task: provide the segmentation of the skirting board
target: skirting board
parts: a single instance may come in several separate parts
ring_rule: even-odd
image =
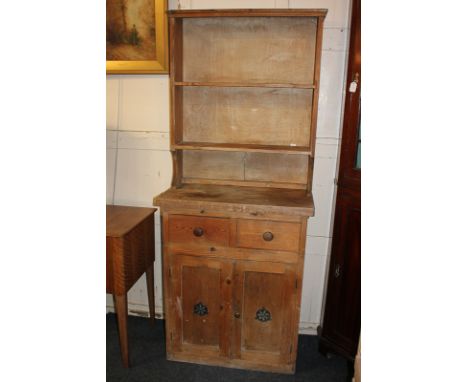
[[[148,306],[144,304],[128,303],[128,314],[134,316],[149,317]],[[305,322],[300,322],[299,327],[299,333],[306,335],[317,335],[317,328],[319,325],[319,323]],[[163,319],[164,317],[163,310],[162,306],[155,306],[155,315],[157,319]],[[114,306],[112,305],[106,305],[106,313],[115,313]]]

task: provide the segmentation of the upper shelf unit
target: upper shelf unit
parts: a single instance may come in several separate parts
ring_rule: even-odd
[[[232,173],[236,183],[248,182],[248,175],[252,172],[245,167],[248,161],[251,169],[257,159],[266,165],[271,178],[265,180],[267,186],[275,186],[275,168],[280,174],[281,188],[289,183],[288,174],[297,166],[306,166],[298,170],[301,176],[291,176],[295,188],[310,189],[315,141],[321,44],[325,10],[253,10],[197,11],[169,11],[171,58],[171,150],[181,152],[180,156],[175,153],[176,171],[174,183],[180,184],[189,179],[183,171],[190,168],[193,184],[197,168],[202,173],[211,173],[201,166],[211,166],[214,158],[222,164],[234,160],[240,168],[233,168]],[[181,155],[185,151],[217,151],[217,155],[199,154]],[[259,154],[248,157],[228,154],[232,152]],[[201,183],[214,182],[219,183],[223,180],[206,178]],[[305,157],[292,161],[291,155]],[[281,169],[285,162],[289,169]],[[214,171],[216,177],[224,174]]]
[[[217,18],[202,17],[184,19],[179,36],[174,36],[184,42],[179,46],[183,59],[175,68],[174,78],[176,82],[214,83],[273,84],[313,84],[317,22],[316,18],[298,17],[227,17]]]

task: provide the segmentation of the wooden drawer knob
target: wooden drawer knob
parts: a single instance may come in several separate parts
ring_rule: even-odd
[[[200,237],[204,234],[204,230],[200,227],[197,227],[193,229],[193,233],[196,237]]]
[[[263,234],[263,239],[266,241],[272,241],[274,237],[274,236],[271,231],[270,233],[269,231],[264,233]]]

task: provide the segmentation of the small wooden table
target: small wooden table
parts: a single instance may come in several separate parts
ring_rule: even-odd
[[[147,208],[107,205],[106,210],[106,293],[113,293],[115,309],[117,314],[121,353],[124,366],[129,368],[129,360],[127,326],[127,292],[144,273],[146,273],[147,290],[150,312],[150,319],[154,324],[155,314],[154,283],[155,240],[154,235],[154,208]]]

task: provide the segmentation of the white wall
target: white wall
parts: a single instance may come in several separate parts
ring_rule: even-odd
[[[325,22],[318,117],[316,154],[312,189],[317,214],[309,220],[307,235],[300,328],[302,333],[315,334],[322,315],[322,300],[331,241],[331,225],[335,191],[334,179],[336,171],[342,111],[343,90],[349,31],[349,0],[179,0],[169,0],[169,9],[183,8],[188,9],[245,8],[328,8],[328,13]],[[172,171],[172,162],[169,150],[169,75],[113,75],[107,77],[107,203],[140,206],[152,206],[152,198],[170,186]],[[128,293],[129,311],[147,311],[146,283],[143,276]],[[156,312],[162,314],[160,226],[158,214],[155,219],[157,244],[155,269],[156,289]],[[112,308],[112,297],[107,295],[107,307]]]

